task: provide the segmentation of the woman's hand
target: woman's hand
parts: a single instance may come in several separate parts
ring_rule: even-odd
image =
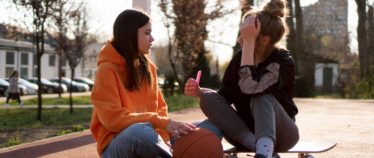
[[[184,94],[188,96],[197,97],[201,96],[200,95],[200,89],[199,85],[195,79],[191,78],[190,78],[185,85]]]
[[[187,134],[192,131],[193,131],[194,127],[195,128],[197,127],[193,125],[192,124],[179,122],[171,120],[170,121],[167,127],[166,126],[166,131],[170,133],[171,133],[178,138],[180,138],[180,135],[183,134]]]
[[[241,35],[240,39],[242,47],[242,52],[241,66],[252,65],[254,65],[254,57],[255,45],[256,39],[260,32],[261,26],[260,22],[259,21],[256,17],[256,15],[251,15],[244,20],[240,28]],[[256,22],[257,26],[256,28],[255,24]]]
[[[243,39],[244,43],[247,42],[255,42],[256,39],[260,32],[261,27],[261,23],[260,23],[259,19],[257,19],[255,14],[247,17],[242,23],[240,27],[240,32]]]

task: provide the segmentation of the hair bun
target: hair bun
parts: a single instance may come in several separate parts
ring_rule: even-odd
[[[285,8],[287,4],[287,2],[283,0],[272,0],[266,4],[263,9],[264,12],[270,15],[275,17],[279,17],[281,18],[285,16],[285,12],[286,12]]]

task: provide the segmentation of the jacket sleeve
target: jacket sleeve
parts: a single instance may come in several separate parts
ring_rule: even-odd
[[[240,88],[243,93],[248,94],[272,93],[281,89],[287,83],[285,82],[289,82],[294,81],[289,77],[293,77],[293,66],[289,65],[290,66],[282,65],[282,66],[278,63],[274,62],[274,63],[269,64],[266,68],[268,72],[260,76],[256,73],[255,68],[254,66],[245,66],[240,68],[239,74],[240,78],[238,83]]]
[[[103,66],[100,65],[98,70],[94,88],[91,94],[92,103],[93,103],[97,117],[101,124],[106,128],[111,131],[115,132],[119,132],[125,128],[135,123],[142,122],[150,122],[154,128],[165,129],[170,119],[165,116],[162,116],[155,112],[134,113],[129,107],[122,106],[120,97],[119,88],[122,84],[119,76],[117,72],[112,68],[108,66],[103,65]],[[130,106],[136,106],[135,104]]]

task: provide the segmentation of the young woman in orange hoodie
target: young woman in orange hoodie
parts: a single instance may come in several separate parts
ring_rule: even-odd
[[[97,150],[100,156],[105,157],[171,157],[171,149],[167,142],[172,135],[176,135],[180,133],[185,134],[193,130],[195,126],[190,124],[174,121],[167,117],[167,106],[157,85],[156,74],[156,68],[147,56],[154,40],[151,34],[152,31],[150,18],[146,13],[136,10],[126,10],[119,14],[115,21],[113,29],[113,39],[109,41],[102,49],[98,57],[98,69],[93,90],[91,96],[94,105],[91,122],[91,131],[93,136],[97,142]]]

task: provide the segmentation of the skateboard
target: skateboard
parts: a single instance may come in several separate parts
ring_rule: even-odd
[[[336,142],[326,141],[299,141],[295,146],[286,152],[277,152],[280,153],[296,153],[298,154],[298,158],[315,158],[310,154],[313,153],[320,153],[328,151],[334,148],[337,144]],[[233,146],[228,144],[223,144],[224,149],[224,153],[231,155],[228,157],[233,158],[237,157],[237,154],[240,153],[251,152],[247,150],[240,150]]]

